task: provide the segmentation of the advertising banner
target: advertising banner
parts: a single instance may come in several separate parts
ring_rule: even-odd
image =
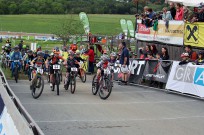
[[[79,17],[84,26],[85,33],[88,34],[90,31],[90,27],[88,18],[86,13],[82,12],[79,14]]]
[[[158,31],[154,31],[153,28],[154,27],[146,27],[144,23],[143,25],[141,20],[139,20],[137,21],[138,25],[138,29],[136,35],[136,39],[146,41],[155,41],[167,44],[183,45],[183,40],[184,26],[184,22],[182,21],[169,21],[168,29],[166,26],[166,22],[162,20],[159,20],[158,23]]]
[[[150,60],[148,61],[147,61],[143,75],[143,78],[147,80],[150,80],[160,82],[166,83],[168,78],[168,76],[172,63],[173,62],[167,61],[162,61],[154,60]]]
[[[7,111],[7,109],[2,99],[1,94],[0,97],[0,135],[20,135],[17,129],[16,128],[16,127],[10,115]]]
[[[184,39],[184,43],[185,45],[189,45],[197,47],[204,47],[204,25],[203,23],[199,23],[198,22],[194,23],[186,23],[185,26]]]
[[[179,65],[179,62],[173,62],[172,68],[170,73],[169,78],[167,82],[166,89],[177,91],[183,93],[195,95],[200,97],[204,97],[204,66],[198,65],[193,65],[190,63],[186,65]]]

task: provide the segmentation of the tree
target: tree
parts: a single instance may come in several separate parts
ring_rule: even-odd
[[[70,18],[67,18],[65,15],[64,19],[61,19],[59,24],[61,25],[55,27],[57,28],[55,29],[53,34],[54,34],[61,38],[63,42],[64,47],[66,44],[67,46],[67,42],[74,36],[76,40],[78,37],[79,36],[84,33],[83,28],[83,26],[81,21],[79,21],[79,19],[75,20],[72,15]]]

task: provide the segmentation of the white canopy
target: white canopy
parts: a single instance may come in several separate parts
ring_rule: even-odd
[[[204,4],[204,0],[187,0],[183,1],[183,4],[186,6],[199,7],[199,6]]]
[[[178,3],[182,3],[186,0],[165,0],[165,2],[173,2]]]

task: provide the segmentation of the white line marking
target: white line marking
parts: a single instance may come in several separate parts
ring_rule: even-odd
[[[87,103],[82,102],[84,103],[21,103],[24,105],[119,105],[134,104],[154,104],[169,103],[179,103],[194,102],[198,100],[184,100],[182,101],[166,101],[150,102],[114,102],[102,103],[104,102],[98,103],[91,103],[93,102]]]
[[[157,121],[172,120],[176,120],[185,119],[200,118],[204,118],[204,116],[190,116],[188,117],[178,117],[166,118],[150,119],[126,119],[110,120],[67,120],[51,121],[35,121],[38,123],[58,123],[73,122],[121,122],[136,121]]]

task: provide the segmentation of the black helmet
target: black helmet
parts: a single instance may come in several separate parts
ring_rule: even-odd
[[[49,53],[49,51],[47,50],[45,50],[45,53]]]
[[[44,52],[40,51],[38,51],[37,54],[37,56],[40,56],[44,57]]]
[[[19,48],[19,46],[17,44],[14,48],[14,50],[18,50]]]
[[[27,53],[33,53],[33,51],[32,50],[28,50]]]

